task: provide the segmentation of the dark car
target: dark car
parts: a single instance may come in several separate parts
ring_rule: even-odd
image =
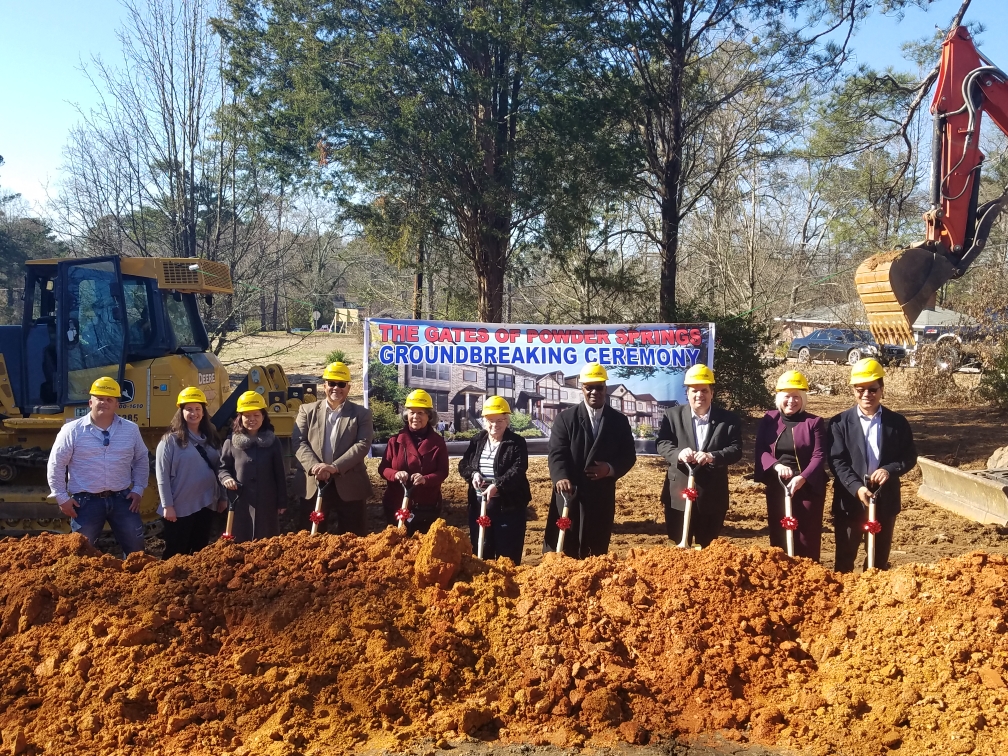
[[[800,363],[808,363],[814,361],[827,361],[844,363],[852,365],[859,360],[866,357],[874,357],[884,364],[901,361],[906,355],[906,350],[902,346],[884,345],[881,349],[869,331],[846,329],[819,329],[804,337],[798,338],[792,341],[787,357],[796,359]]]

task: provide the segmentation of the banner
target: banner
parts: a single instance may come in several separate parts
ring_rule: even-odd
[[[367,319],[364,334],[364,400],[368,407],[373,399],[396,405],[407,392],[419,388],[431,394],[438,417],[438,430],[452,435],[467,434],[480,428],[480,411],[485,396],[502,395],[512,408],[512,425],[526,436],[547,435],[557,413],[582,401],[578,376],[584,364],[598,362],[608,370],[608,403],[626,415],[639,438],[654,436],[665,408],[685,402],[684,371],[698,362],[713,367],[714,324],[580,325],[521,325],[412,320]]]

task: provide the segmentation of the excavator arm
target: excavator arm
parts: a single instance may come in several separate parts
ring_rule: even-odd
[[[986,113],[998,128],[1008,135],[1008,76],[981,56],[965,27],[956,27],[944,41],[936,89],[931,106],[934,122],[930,208],[924,215],[926,238],[919,244],[870,257],[859,266],[854,281],[868,314],[869,326],[878,343],[914,344],[912,325],[923,309],[933,305],[937,291],[947,282],[962,275],[983,250],[993,223],[1008,203],[1008,188],[999,198],[978,206],[981,167],[984,157],[979,145],[982,115]]]

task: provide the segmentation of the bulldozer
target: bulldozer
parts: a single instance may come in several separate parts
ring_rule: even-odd
[[[938,291],[949,281],[961,277],[983,251],[993,225],[1008,202],[1008,188],[997,198],[979,205],[980,174],[984,156],[979,147],[982,116],[985,112],[999,129],[1008,135],[1008,75],[981,55],[965,26],[954,27],[943,43],[936,89],[932,100],[933,128],[929,210],[923,216],[926,228],[925,239],[909,247],[874,255],[865,260],[856,270],[855,285],[867,312],[869,327],[878,343],[901,344],[911,349],[916,343],[912,325],[925,308],[933,307]]]
[[[280,364],[252,367],[233,390],[228,372],[210,348],[209,338],[200,314],[197,297],[228,296],[234,292],[229,269],[225,264],[201,259],[109,256],[90,258],[32,260],[26,264],[22,323],[0,327],[0,536],[42,531],[69,532],[70,524],[51,497],[45,474],[49,451],[62,424],[87,413],[91,381],[103,375],[116,378],[122,389],[118,414],[138,424],[150,452],[154,451],[176,411],[176,398],[182,389],[192,385],[204,391],[215,427],[224,431],[234,416],[237,398],[243,391],[254,390],[264,395],[278,437],[285,442],[289,467],[289,442],[297,412],[303,401],[317,401],[314,385],[290,386]],[[140,509],[145,522],[157,523],[158,496],[153,464]]]

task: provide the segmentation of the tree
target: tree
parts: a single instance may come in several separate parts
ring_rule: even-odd
[[[606,61],[591,27],[592,15],[576,2],[565,0],[494,0],[488,3],[367,0],[289,4],[277,1],[231,0],[231,15],[216,24],[231,48],[231,72],[253,109],[262,139],[280,162],[305,164],[324,153],[333,166],[330,179],[352,178],[356,195],[407,198],[423,217],[435,216],[423,206],[444,206],[454,235],[475,271],[480,319],[490,321],[502,318],[506,275],[516,241],[535,221],[562,209],[584,180],[611,179],[608,168],[618,168],[619,123],[604,85]],[[577,147],[581,164],[569,165],[571,147]]]
[[[765,94],[764,103],[795,96],[807,81],[828,81],[844,62],[846,40],[876,3],[871,0],[838,3],[827,0],[615,0],[605,8],[610,27],[613,54],[639,83],[640,105],[629,113],[646,155],[644,174],[652,201],[656,204],[661,220],[654,236],[661,259],[659,295],[661,319],[669,321],[677,319],[676,291],[680,262],[680,235],[682,223],[726,171],[731,171],[754,137],[777,128],[772,121],[758,119],[731,133],[718,152],[708,149],[718,127],[717,114],[754,94]],[[892,0],[881,4],[889,11],[916,0]],[[832,32],[838,34],[842,42],[824,42]]]

